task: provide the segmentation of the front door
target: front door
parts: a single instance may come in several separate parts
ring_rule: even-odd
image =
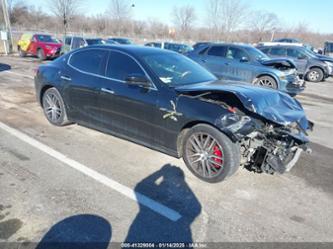
[[[126,78],[131,75],[135,75],[143,77],[149,78],[134,58],[125,53],[117,51],[111,51],[109,57],[107,65],[105,78],[101,81],[100,86],[99,105],[102,117],[103,128],[135,140],[151,145],[156,144],[157,131],[156,120],[158,112],[157,103],[159,93],[156,87],[151,83],[150,87],[145,87],[137,85],[133,85],[126,83]]]

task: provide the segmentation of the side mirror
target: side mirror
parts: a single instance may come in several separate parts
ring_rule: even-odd
[[[240,60],[240,62],[244,63],[249,61],[250,60],[246,57],[242,57]]]
[[[151,85],[150,81],[148,79],[145,75],[131,74],[126,77],[125,82],[130,85],[143,87],[145,88],[149,88]]]

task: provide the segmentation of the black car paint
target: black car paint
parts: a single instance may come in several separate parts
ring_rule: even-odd
[[[68,118],[73,121],[79,124],[119,136],[161,151],[174,156],[179,157],[179,136],[183,129],[196,123],[207,123],[212,124],[216,123],[216,119],[228,111],[216,105],[199,101],[185,96],[181,96],[171,88],[159,82],[159,80],[141,60],[130,50],[115,47],[111,49],[126,52],[130,56],[134,57],[142,66],[149,75],[156,86],[157,90],[153,89],[147,89],[136,86],[132,86],[122,83],[114,84],[112,89],[116,94],[109,94],[101,91],[102,88],[110,85],[110,80],[104,76],[84,74],[68,66],[67,62],[71,53],[60,58],[56,61],[47,65],[40,66],[38,74],[36,77],[36,90],[39,103],[41,103],[41,98],[42,94],[48,87],[53,86],[62,94],[65,100]],[[177,123],[169,118],[162,117],[169,112],[173,111],[173,107],[171,101],[175,103],[177,112],[182,115],[177,117]],[[71,75],[71,82],[67,81],[60,76],[68,76]]]
[[[109,52],[114,51],[125,54],[140,64],[152,84],[150,88],[131,85],[108,78],[105,73],[107,68],[101,69],[100,75],[81,72],[67,64],[71,55],[77,51],[67,54],[48,64],[40,66],[35,79],[37,99],[40,103],[44,91],[50,87],[55,87],[62,95],[65,101],[67,113],[69,120],[85,126],[118,136],[177,157],[181,157],[181,139],[184,131],[198,123],[210,124],[225,133],[225,128],[220,121],[222,117],[232,113],[227,105],[220,105],[207,101],[203,101],[200,95],[193,95],[194,88],[191,90],[171,87],[164,84],[144,62],[140,57],[147,53],[156,53],[156,49],[134,46],[109,46],[105,45],[83,48],[78,51],[90,49],[102,49]],[[257,96],[268,91],[278,95],[278,91],[247,86],[246,90],[242,91],[243,86],[236,87],[230,93],[232,98],[237,98],[235,91],[246,97],[246,92],[256,91]],[[210,83],[207,88],[200,88],[199,93],[212,91]],[[253,114],[256,118],[265,120],[263,116]],[[113,94],[100,90],[103,88],[109,89]],[[308,141],[301,138],[299,143],[307,143]],[[251,103],[256,104],[259,100],[253,99]],[[232,140],[236,138],[226,132]],[[173,53],[164,49],[163,53]],[[214,85],[223,83],[210,82]],[[286,117],[292,113],[292,110]]]

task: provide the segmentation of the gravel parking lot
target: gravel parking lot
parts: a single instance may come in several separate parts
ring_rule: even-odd
[[[300,160],[290,173],[283,175],[268,175],[251,173],[244,169],[240,169],[235,176],[223,183],[211,185],[200,181],[189,172],[182,161],[124,140],[76,125],[72,125],[62,128],[51,126],[44,117],[41,109],[35,101],[33,74],[39,63],[36,58],[22,58],[14,57],[0,57],[0,241],[40,241],[64,228],[63,224],[73,224],[66,236],[74,238],[88,234],[96,240],[117,242],[155,239],[159,241],[238,242],[265,241],[276,242],[333,242],[333,137],[332,133],[333,113],[333,79],[312,85],[308,83],[306,91],[297,98],[302,102],[309,118],[315,123],[315,131],[310,135],[312,155],[303,154]]]

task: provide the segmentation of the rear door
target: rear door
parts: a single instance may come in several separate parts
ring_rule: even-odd
[[[75,52],[70,55],[66,69],[61,72],[61,78],[63,82],[66,102],[68,105],[70,116],[74,118],[76,122],[88,124],[94,126],[99,126],[101,118],[98,102],[98,95],[100,90],[99,85],[102,77],[104,73],[108,51],[103,49],[99,49],[87,49]]]

